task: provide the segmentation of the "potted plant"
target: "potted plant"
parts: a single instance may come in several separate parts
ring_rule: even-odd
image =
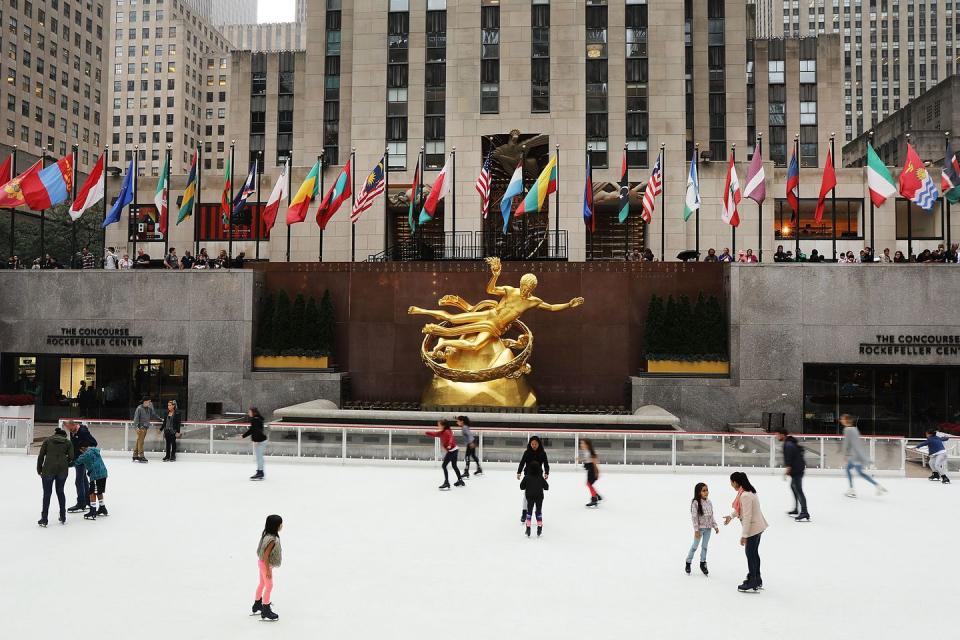
[[[675,300],[671,294],[666,301],[656,295],[652,295],[648,310],[645,335],[647,368],[649,374],[724,376],[729,374],[729,364],[726,319],[719,301],[713,296],[706,298],[701,291],[694,306],[684,294]]]
[[[281,369],[312,370],[328,368],[332,343],[334,318],[332,302],[329,291],[325,292],[319,305],[313,297],[307,298],[299,293],[292,303],[286,291],[280,291],[276,296],[269,294],[261,303],[260,313],[254,351],[254,369]]]

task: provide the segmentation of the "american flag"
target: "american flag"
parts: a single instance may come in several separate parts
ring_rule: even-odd
[[[475,185],[476,190],[479,194],[481,199],[481,209],[483,217],[486,218],[488,214],[491,186],[492,150],[488,154],[482,166],[481,171]]]
[[[368,176],[359,195],[356,200],[351,215],[351,222],[355,222],[359,219],[360,215],[371,207],[376,197],[384,192],[385,182],[385,155],[374,168]]]
[[[651,222],[655,207],[655,199],[661,192],[662,186],[661,155],[659,154],[643,195],[642,204],[642,219],[649,224]]]

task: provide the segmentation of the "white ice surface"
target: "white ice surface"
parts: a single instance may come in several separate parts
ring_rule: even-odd
[[[795,524],[783,513],[792,506],[788,486],[776,476],[754,475],[762,507],[771,525],[761,545],[765,591],[754,595],[735,591],[747,570],[736,523],[711,540],[708,577],[681,571],[691,536],[688,505],[695,481],[708,481],[717,512],[726,513],[733,496],[725,474],[603,474],[598,485],[605,499],[598,511],[584,508],[587,497],[582,470],[555,469],[544,505],[545,532],[542,540],[524,538],[519,520],[520,495],[512,468],[489,466],[483,478],[469,480],[466,488],[439,493],[440,470],[430,467],[282,463],[268,459],[266,482],[249,482],[252,459],[196,459],[139,465],[124,458],[107,458],[109,517],[88,523],[77,513],[61,528],[53,505],[48,529],[37,528],[42,490],[33,457],[0,454],[0,486],[6,487],[0,530],[0,638],[145,639],[345,638],[451,640],[628,638],[777,639],[960,637],[951,587],[956,581],[957,488],[920,480],[885,479],[891,493],[879,498],[861,481],[857,500],[844,497],[845,478],[820,476],[806,479],[813,523]],[[273,625],[248,616],[257,579],[255,549],[266,514],[283,515],[283,566],[275,571],[274,605],[281,619]],[[72,471],[67,486],[68,506],[75,497]]]

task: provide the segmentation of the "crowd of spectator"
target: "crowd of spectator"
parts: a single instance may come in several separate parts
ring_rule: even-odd
[[[102,259],[98,259],[85,245],[68,263],[62,263],[49,254],[36,258],[31,261],[23,260],[17,255],[9,255],[7,262],[7,269],[28,269],[32,270],[65,269],[89,269],[124,270],[162,267],[173,270],[242,268],[246,259],[243,250],[231,259],[225,250],[221,250],[216,258],[210,258],[205,248],[201,248],[198,256],[193,256],[190,250],[185,250],[182,257],[177,255],[176,248],[170,247],[161,261],[153,261],[143,248],[138,249],[136,257],[132,260],[127,252],[118,254],[114,247],[108,247]]]

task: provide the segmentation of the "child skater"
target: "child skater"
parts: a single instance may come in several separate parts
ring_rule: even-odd
[[[685,565],[685,571],[689,576],[691,572],[691,565],[696,549],[700,545],[700,569],[704,575],[709,575],[706,559],[708,546],[712,531],[719,533],[719,529],[714,517],[712,504],[709,498],[709,490],[706,483],[700,482],[695,485],[694,496],[691,502],[690,509],[694,533],[694,539],[687,555]]]
[[[950,481],[947,475],[947,453],[943,443],[949,440],[949,436],[938,436],[936,429],[927,429],[925,433],[926,440],[917,445],[917,448],[927,447],[929,459],[928,464],[933,473],[928,479],[932,481],[940,480],[944,484],[949,484]]]
[[[444,483],[438,488],[445,491],[450,489],[447,467],[452,463],[453,469],[457,477],[457,481],[454,486],[461,487],[465,486],[462,476],[457,464],[458,456],[458,450],[454,436],[449,421],[443,420],[437,420],[438,431],[429,431],[425,434],[439,439],[441,445],[446,452],[442,465],[442,469],[444,474]]]
[[[94,520],[99,516],[108,516],[108,512],[105,506],[104,495],[108,473],[98,448],[94,446],[82,448],[81,453],[74,461],[74,465],[84,467],[89,477],[89,501],[90,507],[88,512],[84,515],[84,519]]]
[[[580,442],[581,460],[587,473],[587,478],[586,483],[591,496],[590,501],[585,507],[596,508],[603,497],[596,490],[594,486],[599,476],[599,469],[598,458],[592,443],[589,439],[583,438]]]
[[[482,475],[482,468],[477,453],[477,448],[476,439],[471,429],[469,417],[461,415],[456,418],[457,424],[461,429],[466,448],[465,455],[465,469],[463,477],[468,479],[470,475],[470,465],[471,459],[476,462],[476,470],[475,475]]]
[[[279,534],[283,526],[282,516],[273,514],[267,517],[257,550],[259,581],[255,595],[255,602],[252,607],[252,615],[256,615],[259,611],[262,620],[275,621],[280,617],[271,610],[271,594],[273,586],[272,569],[281,566],[282,558],[282,552]]]
[[[517,479],[524,477],[519,487],[525,492],[526,504],[524,512],[525,524],[525,534],[529,538],[531,534],[532,519],[535,512],[537,523],[537,536],[540,537],[542,533],[542,507],[544,496],[544,491],[548,489],[549,464],[546,453],[538,436],[534,435],[530,437],[527,447],[518,466]]]

